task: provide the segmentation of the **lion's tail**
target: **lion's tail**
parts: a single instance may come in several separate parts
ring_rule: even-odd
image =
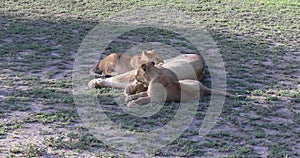
[[[211,89],[204,86],[203,87],[203,95],[218,95],[223,96],[232,97],[234,96],[228,93],[216,90]]]
[[[229,94],[229,93],[215,90],[211,90],[211,95],[221,95],[222,96],[233,97],[233,95]]]

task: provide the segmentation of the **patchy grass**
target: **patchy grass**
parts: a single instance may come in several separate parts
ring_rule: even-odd
[[[136,154],[129,152],[123,153],[104,144],[88,132],[76,111],[72,95],[72,70],[75,57],[80,44],[89,31],[95,27],[99,21],[122,10],[148,6],[166,6],[180,10],[190,15],[200,24],[204,24],[212,37],[217,43],[226,65],[227,75],[227,87],[229,92],[243,97],[227,98],[221,115],[217,123],[210,133],[203,139],[198,139],[198,131],[207,110],[209,97],[204,97],[199,104],[199,108],[192,124],[178,139],[162,149],[148,153],[152,156],[165,157],[183,156],[206,157],[300,157],[300,144],[299,139],[300,129],[300,80],[300,51],[299,47],[300,39],[300,2],[296,0],[278,0],[274,1],[266,0],[244,1],[232,0],[224,2],[215,0],[192,3],[182,0],[150,1],[127,0],[122,2],[116,1],[100,1],[92,0],[62,1],[54,0],[50,3],[45,0],[36,1],[28,0],[17,1],[13,0],[5,0],[0,6],[0,69],[0,157],[130,157]],[[121,108],[117,106],[113,97],[122,97],[123,91],[108,88],[92,91],[97,93],[100,104],[104,105],[107,115],[123,128],[136,132],[155,129],[160,127],[172,119],[177,109],[177,103],[169,103],[156,115],[150,118],[139,118],[124,114]],[[107,47],[106,54],[115,51],[123,51],[133,46],[133,42],[147,42],[155,40],[173,46],[185,53],[194,49],[190,44],[170,32],[153,28],[145,28],[129,32],[113,42]],[[210,85],[210,79],[207,74],[203,81],[205,85]]]

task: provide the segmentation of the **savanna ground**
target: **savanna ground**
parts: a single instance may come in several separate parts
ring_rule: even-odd
[[[238,98],[226,98],[222,113],[213,129],[204,139],[198,140],[198,127],[204,117],[210,97],[204,97],[201,101],[193,124],[176,140],[162,149],[145,154],[145,156],[168,157],[180,156],[187,157],[300,157],[300,47],[300,2],[296,0],[282,0],[270,1],[266,0],[246,1],[201,1],[190,3],[176,0],[160,1],[143,1],[129,0],[125,2],[88,0],[64,1],[53,0],[49,2],[45,0],[38,1],[28,0],[17,1],[13,0],[6,0],[0,4],[0,55],[1,62],[0,87],[0,157],[134,157],[135,153],[119,151],[108,146],[93,136],[83,124],[77,112],[72,95],[72,70],[77,51],[83,39],[102,19],[126,9],[148,6],[168,6],[183,11],[201,23],[205,23],[210,34],[216,42],[225,63],[227,74],[227,90],[233,94],[246,96]],[[142,120],[122,115],[111,98],[112,95],[122,95],[122,91],[113,91],[109,88],[97,90],[100,104],[106,105],[107,114],[121,126],[129,130],[137,132],[145,127],[153,128],[169,121],[176,110],[176,104],[170,103],[161,113],[163,117],[158,116],[152,120]],[[124,37],[119,44],[112,44],[108,51],[121,51],[131,39]],[[174,36],[166,36],[170,38],[159,41],[178,48],[178,43],[169,41]],[[152,30],[146,29],[138,33],[155,35],[163,32],[148,33]],[[205,75],[204,84],[209,85],[209,75]]]

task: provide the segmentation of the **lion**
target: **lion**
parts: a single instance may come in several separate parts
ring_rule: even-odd
[[[200,80],[203,78],[205,71],[205,65],[204,61],[202,57],[196,54],[182,54],[178,56],[170,59],[164,60],[164,64],[156,64],[156,66],[159,66],[166,69],[170,70],[176,74],[173,77],[180,80],[187,79],[196,80]],[[124,89],[127,85],[132,83],[135,79],[136,74],[138,70],[133,70],[122,74],[107,78],[103,79],[100,78],[91,80],[88,84],[90,88],[97,88],[108,87]]]
[[[126,86],[124,91],[125,97],[127,97],[131,95],[136,94],[147,91],[148,87],[148,85],[141,82],[139,82],[136,80],[134,80],[134,82],[130,84],[129,84]]]
[[[148,90],[148,82],[143,80],[145,79],[140,75],[137,75],[140,73],[138,69],[134,77],[134,81],[130,84],[128,84],[125,88],[124,92],[125,96],[127,96],[139,93],[144,92]],[[178,79],[176,75],[176,74],[173,73],[172,70],[168,69],[165,68],[160,65],[155,65],[160,68],[161,72],[168,76],[169,78],[175,80],[173,81],[177,81]]]
[[[135,78],[137,83],[141,85],[145,85],[148,87],[147,90],[133,95],[128,94],[128,90],[126,86],[125,91],[126,96],[125,100],[129,108],[137,104],[141,105],[142,104],[146,104],[152,102],[174,101],[175,102],[188,102],[193,100],[201,96],[205,95],[209,95],[214,94],[212,95],[233,96],[227,93],[215,90],[210,89],[206,87],[200,82],[197,80],[186,79],[184,80],[179,80],[175,77],[175,73],[170,70],[164,68],[160,66],[155,66],[155,63],[150,62],[141,65],[136,72]]]
[[[133,55],[121,53],[113,53],[109,55],[100,61],[90,70],[90,74],[95,76],[98,77],[110,76],[114,76],[133,70],[138,68],[138,66],[142,64],[150,61],[154,61],[157,64],[162,63],[163,61],[162,57],[158,55],[155,51],[156,50],[151,50],[149,51],[142,51],[141,55]],[[102,71],[102,74],[95,73],[99,70]]]

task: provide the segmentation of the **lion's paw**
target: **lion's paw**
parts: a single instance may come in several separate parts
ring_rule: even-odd
[[[133,107],[138,105],[139,104],[135,103],[135,101],[131,101],[127,103],[127,107]]]
[[[91,80],[88,84],[89,88],[98,88],[103,87],[106,81],[102,79],[95,79]]]
[[[127,103],[133,100],[134,98],[131,96],[125,96],[125,102],[127,102]]]

